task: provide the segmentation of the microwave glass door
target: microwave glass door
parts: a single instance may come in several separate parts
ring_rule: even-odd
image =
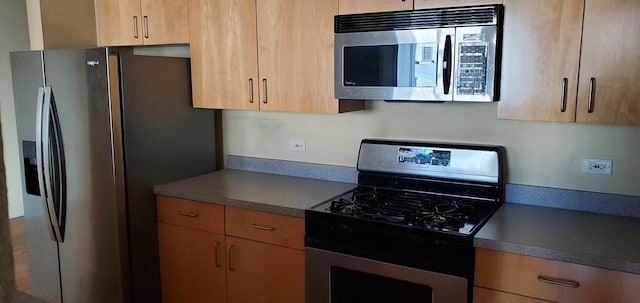
[[[335,90],[336,98],[343,99],[435,101],[452,101],[453,90],[445,87],[453,82],[453,74],[446,72],[447,68],[453,68],[452,58],[447,58],[447,46],[450,52],[455,45],[455,29],[451,28],[446,29],[434,29],[376,32],[346,33],[335,34],[336,58]]]
[[[345,63],[343,85],[348,86],[402,87],[437,87],[438,43],[414,43],[409,44],[366,46],[349,46],[344,48],[344,59]]]

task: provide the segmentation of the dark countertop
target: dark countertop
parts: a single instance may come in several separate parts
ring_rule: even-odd
[[[356,184],[320,180],[237,170],[223,170],[154,187],[155,194],[245,208],[261,211],[300,217],[304,217],[304,210],[342,194],[354,188]]]
[[[474,245],[478,247],[580,264],[626,272],[640,274],[640,219],[635,218],[592,213],[545,207],[509,203],[505,203],[482,228],[476,235],[474,239]]]
[[[640,219],[634,218],[512,203],[505,203],[480,230],[474,238],[474,245],[478,247],[580,264],[632,273],[640,274]],[[356,184],[329,181],[238,170],[224,170],[204,175],[160,185],[154,187],[154,193],[174,197],[194,200],[300,217],[304,217],[304,210],[342,194],[354,188]]]

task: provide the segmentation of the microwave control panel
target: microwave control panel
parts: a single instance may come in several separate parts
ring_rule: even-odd
[[[457,87],[456,95],[483,95],[487,93],[487,68],[488,46],[486,42],[462,42],[458,44],[459,49],[458,64],[458,71],[456,79]]]

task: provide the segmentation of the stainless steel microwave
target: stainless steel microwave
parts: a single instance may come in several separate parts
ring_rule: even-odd
[[[489,102],[499,100],[499,67],[502,6],[498,5],[479,6],[346,15],[335,16],[335,98],[342,99],[405,101],[466,101]]]

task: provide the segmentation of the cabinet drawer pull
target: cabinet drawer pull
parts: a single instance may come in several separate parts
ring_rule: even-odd
[[[149,38],[148,23],[148,16],[143,16],[143,32],[144,38]]]
[[[266,104],[268,103],[267,94],[267,79],[265,78],[263,79],[262,80],[262,103]]]
[[[265,226],[255,224],[251,224],[251,227],[256,229],[268,231],[275,231],[276,229],[277,228]]]
[[[253,97],[253,80],[254,79],[250,78],[248,80],[248,89],[249,103],[253,103],[254,102]]]
[[[567,100],[567,92],[568,78],[563,78],[562,88],[561,103],[561,112],[563,112],[563,114],[566,110]]]
[[[198,214],[185,212],[181,211],[178,211],[178,214],[182,216],[185,216],[193,218],[200,216]]]
[[[231,256],[232,254],[232,250],[234,246],[232,245],[231,244],[228,248],[228,255],[227,259],[228,265],[228,269],[229,271],[233,271],[235,270],[232,265],[232,260]]]
[[[590,78],[589,92],[588,107],[588,113],[593,113],[594,110],[595,94],[596,79],[594,78]]]
[[[218,241],[216,241],[214,245],[215,255],[214,254],[215,262],[215,267],[219,267],[221,266],[219,262],[219,250],[220,242]]]
[[[133,37],[137,39],[139,37],[138,34],[137,17],[138,16],[133,16],[132,19],[132,27]]]
[[[577,288],[580,286],[579,282],[568,280],[556,278],[554,278],[546,276],[538,276],[537,279],[539,281],[545,283],[556,285],[573,288]]]

